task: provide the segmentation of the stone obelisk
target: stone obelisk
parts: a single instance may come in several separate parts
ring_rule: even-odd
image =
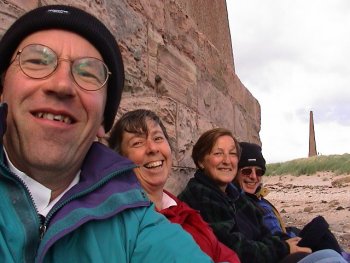
[[[315,133],[314,126],[313,115],[313,111],[310,111],[310,115],[309,132],[309,152],[308,157],[317,156],[316,144]]]

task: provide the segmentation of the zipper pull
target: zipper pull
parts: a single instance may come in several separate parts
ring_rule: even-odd
[[[40,228],[39,229],[40,236],[40,240],[42,240],[44,235],[46,231],[46,225],[45,224],[41,224]]]
[[[40,239],[41,241],[46,231],[46,227],[47,229],[45,222],[45,217],[43,215],[39,214],[40,221],[40,225],[39,230]]]

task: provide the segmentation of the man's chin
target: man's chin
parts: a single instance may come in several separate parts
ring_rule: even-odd
[[[244,192],[251,194],[254,194],[256,190],[256,188],[247,187],[243,187]]]

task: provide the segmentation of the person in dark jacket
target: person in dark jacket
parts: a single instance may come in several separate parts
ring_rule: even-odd
[[[219,242],[209,225],[202,219],[199,213],[177,198],[172,194],[164,189],[165,184],[171,173],[172,161],[172,154],[167,131],[161,120],[154,112],[144,109],[139,109],[125,113],[117,122],[111,132],[108,142],[109,146],[118,152],[122,155],[127,157],[139,166],[135,171],[138,179],[144,189],[151,200],[155,205],[156,211],[162,214],[173,223],[179,224],[186,231],[191,234],[194,239],[203,251],[207,254],[216,262],[223,262],[240,263],[238,257],[234,251]]]
[[[262,213],[240,190],[231,183],[237,173],[238,163],[240,156],[240,147],[238,142],[229,130],[222,128],[215,128],[202,134],[193,147],[192,156],[194,162],[197,168],[195,175],[191,178],[183,192],[178,196],[180,200],[184,201],[194,209],[199,210],[204,220],[208,222],[213,229],[219,240],[237,252],[242,263],[250,263],[299,262],[300,257],[305,257],[301,262],[315,262],[310,257],[315,257],[315,255],[307,255],[312,252],[310,248],[302,247],[297,245],[300,239],[299,237],[292,238],[284,240],[278,235],[272,235],[263,223]],[[332,251],[330,257],[339,256],[336,252]],[[327,261],[330,262],[343,262],[341,261]]]
[[[134,164],[96,140],[111,129],[118,108],[124,83],[124,68],[118,45],[113,35],[99,19],[80,9],[64,5],[49,5],[33,9],[22,16],[11,25],[0,41],[0,78],[1,82],[0,129],[0,250],[1,262],[11,263],[104,262],[128,263],[133,262],[213,262],[200,249],[189,234],[157,213],[137,181],[133,172]]]
[[[268,201],[265,197],[269,192],[267,188],[263,187],[263,183],[262,179],[266,169],[266,163],[260,146],[254,143],[244,142],[240,142],[241,152],[241,156],[238,165],[238,173],[234,180],[235,184],[244,191],[247,197],[262,211],[264,224],[270,230],[271,234],[278,234],[282,233],[286,235],[286,238],[298,236],[302,237],[298,244],[304,246],[310,247],[314,252],[323,249],[332,249],[343,255],[347,260],[349,256],[340,246],[334,235],[330,230],[327,221],[321,216],[317,216],[311,221],[301,230],[294,227],[286,227],[279,212],[272,203]]]

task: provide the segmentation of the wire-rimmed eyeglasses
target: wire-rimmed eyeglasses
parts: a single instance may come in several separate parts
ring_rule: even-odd
[[[44,45],[38,44],[31,44],[24,47],[18,51],[15,58],[11,63],[18,57],[20,69],[27,76],[34,79],[43,79],[48,77],[53,74],[58,67],[60,61],[68,61],[71,65],[71,74],[76,84],[84,90],[91,91],[95,91],[100,89],[107,83],[110,73],[106,64],[99,59],[92,57],[84,57],[73,60],[62,58],[58,58],[57,54],[50,48]]]

